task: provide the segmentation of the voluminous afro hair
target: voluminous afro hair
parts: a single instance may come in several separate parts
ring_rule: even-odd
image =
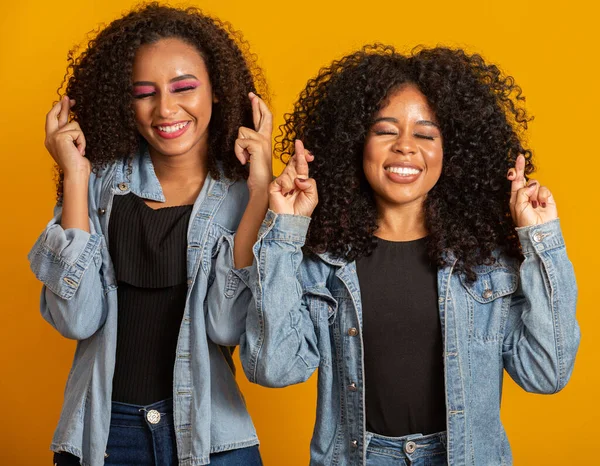
[[[76,100],[73,110],[74,120],[79,123],[86,138],[86,156],[96,171],[116,160],[131,156],[136,153],[142,140],[136,128],[132,103],[132,68],[136,52],[141,45],[154,43],[164,38],[178,38],[196,47],[206,64],[213,92],[218,102],[214,104],[209,129],[208,169],[213,178],[219,179],[221,174],[233,180],[247,177],[247,169],[238,162],[234,154],[234,144],[239,126],[252,126],[252,111],[248,96],[249,91],[264,95],[267,91],[264,77],[241,34],[233,30],[230,24],[208,16],[195,8],[180,9],[149,3],[139,7],[101,29],[86,45],[85,50],[79,54],[77,48],[69,52],[67,75],[61,87],[69,97]],[[61,184],[59,179],[59,196],[61,195]]]
[[[443,141],[443,169],[439,181],[429,193],[424,204],[429,253],[432,261],[439,266],[447,265],[452,257],[457,260],[456,269],[473,281],[475,265],[494,263],[493,251],[501,251],[513,257],[522,257],[509,208],[510,184],[505,175],[521,152],[526,158],[526,174],[532,173],[531,151],[523,147],[522,138],[530,118],[523,107],[524,96],[512,77],[506,76],[494,65],[486,63],[481,56],[443,47],[414,49],[410,55],[399,54],[392,46],[374,44],[334,62],[307,83],[291,114],[287,114],[276,144],[276,154],[286,162],[293,149],[294,139],[301,139],[316,158],[309,167],[318,187],[319,203],[314,212],[305,247],[310,254],[327,252],[350,261],[370,254],[376,244],[373,235],[377,228],[377,211],[373,193],[363,173],[363,151],[366,138],[375,116],[393,93],[405,85],[414,85],[425,95],[440,124]]]

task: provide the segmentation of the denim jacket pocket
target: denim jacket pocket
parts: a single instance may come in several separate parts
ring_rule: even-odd
[[[202,253],[202,268],[208,277],[208,287],[211,286],[215,279],[215,271],[211,264],[218,256],[224,243],[228,241],[231,254],[230,262],[233,268],[233,242],[232,238],[235,232],[229,230],[213,222],[208,228],[206,241],[202,243],[195,242],[189,246]],[[228,279],[231,284],[228,285],[237,287],[239,281],[238,277],[233,274]]]
[[[327,326],[333,324],[337,313],[338,303],[326,288],[317,287],[304,290],[309,304],[311,318],[316,329],[323,323],[327,322]]]
[[[317,287],[305,290],[305,299],[308,306],[311,319],[315,329],[315,333],[322,346],[327,346],[331,344],[330,337],[330,327],[335,321],[338,309],[338,301],[334,299],[326,288]],[[332,366],[331,356],[332,351],[322,351],[319,364],[321,366]]]
[[[518,284],[518,276],[516,272],[508,268],[502,267],[486,267],[482,273],[477,273],[477,279],[473,282],[469,282],[464,275],[460,277],[463,288],[467,291],[467,299],[469,314],[469,333],[476,339],[492,342],[502,340],[502,333],[510,305],[510,296],[516,291]]]

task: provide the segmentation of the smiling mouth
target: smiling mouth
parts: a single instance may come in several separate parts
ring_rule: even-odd
[[[189,124],[189,121],[185,121],[187,122],[182,122],[171,125],[158,125],[155,127],[162,132],[168,133],[172,133],[177,131],[183,128]]]
[[[167,139],[170,139],[178,137],[186,131],[189,126],[190,121],[185,121],[183,122],[179,122],[168,125],[157,125],[152,127],[156,132],[160,136]]]
[[[390,166],[392,167],[387,167],[386,166],[385,171],[398,175],[408,177],[418,175],[423,171],[420,169],[410,167],[406,167]]]

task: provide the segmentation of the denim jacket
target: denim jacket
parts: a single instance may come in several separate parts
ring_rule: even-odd
[[[80,457],[82,465],[103,465],[110,421],[112,380],[115,364],[117,321],[117,281],[108,251],[108,225],[114,197],[132,192],[147,200],[165,201],[148,152],[134,157],[130,175],[127,161],[112,164],[98,176],[91,174],[89,185],[89,233],[78,229],[62,229],[61,224],[61,207],[56,208],[55,215],[29,253],[31,269],[44,284],[41,297],[41,312],[44,318],[64,336],[78,341],[72,368],[68,377],[61,416],[51,446],[52,451],[65,451]],[[247,204],[248,194],[245,182],[233,182],[223,178],[218,181],[208,176],[194,205],[187,233],[187,257],[188,289],[185,310],[179,333],[174,371],[173,401],[175,426],[179,464],[187,466],[209,464],[209,454],[258,444],[257,435],[236,382],[232,353],[228,322],[220,322],[226,315],[228,319],[237,305],[245,311],[253,297],[242,279],[246,270],[233,270],[233,235]],[[223,344],[217,345],[207,338],[207,334]]]
[[[575,317],[577,289],[572,266],[567,257],[559,222],[555,221],[517,230],[525,258],[524,263],[497,254],[495,264],[476,267],[477,280],[471,282],[453,270],[455,263],[438,271],[438,306],[443,331],[445,384],[448,443],[448,462],[450,466],[511,465],[512,459],[509,444],[499,417],[503,369],[525,390],[538,393],[553,393],[563,389],[571,374],[579,341],[579,329]],[[269,210],[254,248],[257,267],[250,278],[255,294],[255,305],[249,308],[245,332],[241,337],[240,354],[244,369],[250,380],[265,386],[280,387],[305,381],[319,367],[317,415],[311,446],[311,465],[364,465],[366,456],[365,395],[361,297],[355,263],[349,263],[326,254],[303,258],[302,248],[310,218],[275,214]]]

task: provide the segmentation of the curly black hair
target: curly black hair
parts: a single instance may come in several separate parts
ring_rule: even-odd
[[[78,122],[86,138],[86,155],[96,172],[119,158],[130,157],[138,151],[142,139],[136,128],[132,103],[132,68],[136,52],[141,45],[154,43],[163,38],[178,38],[197,48],[206,64],[213,92],[218,102],[214,104],[209,129],[208,171],[216,180],[222,175],[233,180],[247,178],[247,169],[238,162],[234,154],[234,144],[239,126],[252,126],[252,111],[248,96],[251,91],[266,98],[267,88],[263,74],[243,37],[228,23],[207,15],[197,8],[176,9],[154,2],[138,6],[122,17],[95,32],[81,53],[75,48],[69,52],[67,74],[58,92],[76,100],[73,110],[73,119]],[[59,176],[58,191],[59,201],[61,196],[62,176]]]
[[[523,146],[524,133],[531,118],[524,108],[524,97],[511,76],[504,75],[496,65],[486,63],[480,55],[469,55],[462,50],[442,47],[415,49],[405,56],[388,45],[373,44],[343,58],[320,70],[301,93],[292,113],[286,115],[275,146],[276,155],[286,163],[293,152],[294,139],[301,139],[316,157],[310,168],[319,190],[319,203],[314,212],[305,247],[307,253],[327,252],[350,261],[370,254],[377,243],[374,238],[378,220],[373,192],[363,173],[363,152],[366,138],[375,116],[395,91],[406,85],[414,85],[425,95],[440,125],[443,142],[443,167],[440,179],[428,194],[424,204],[429,253],[432,261],[439,266],[447,265],[452,258],[457,259],[456,268],[471,280],[475,279],[474,266],[494,262],[493,251],[499,250],[513,257],[522,257],[509,208],[510,183],[505,176],[521,152],[526,158],[526,175],[533,173],[532,152]]]

